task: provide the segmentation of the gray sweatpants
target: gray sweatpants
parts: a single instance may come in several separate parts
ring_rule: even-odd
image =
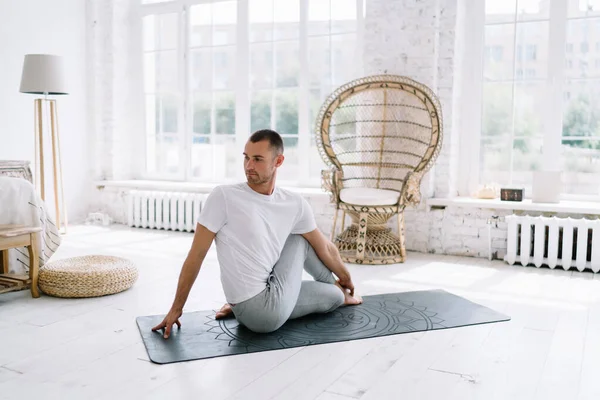
[[[265,333],[275,331],[289,319],[297,318],[312,313],[326,313],[334,310],[344,304],[344,296],[340,288],[335,285],[335,279],[331,272],[321,261],[310,244],[300,235],[290,235],[283,248],[279,259],[267,280],[265,289],[257,295],[231,307],[238,322],[255,332]],[[316,280],[312,281],[302,281],[302,275],[304,269]]]

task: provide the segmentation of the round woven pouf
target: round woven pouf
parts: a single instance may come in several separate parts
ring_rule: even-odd
[[[126,259],[114,256],[96,255],[89,255],[58,260],[44,265],[39,271],[39,288],[45,293],[52,296],[74,298],[102,296],[121,292],[130,288],[138,278],[138,270],[136,266]]]

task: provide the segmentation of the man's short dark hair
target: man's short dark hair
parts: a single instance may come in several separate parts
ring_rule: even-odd
[[[283,141],[279,133],[273,130],[267,129],[263,129],[255,132],[251,135],[249,140],[253,143],[256,143],[264,140],[268,140],[271,148],[274,150],[277,155],[283,154],[284,148]]]

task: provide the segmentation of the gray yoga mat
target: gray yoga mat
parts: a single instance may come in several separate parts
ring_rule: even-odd
[[[238,323],[235,318],[214,320],[215,311],[185,312],[180,320],[182,324],[181,330],[174,325],[170,339],[163,339],[163,331],[152,332],[151,328],[162,322],[163,315],[137,317],[137,323],[150,359],[154,362],[160,364],[312,345],[376,337],[403,333],[442,329],[496,322],[509,321],[509,317],[493,310],[442,290],[429,290],[400,293],[383,294],[363,297],[363,305],[342,307],[328,314],[315,314],[288,321],[275,332],[264,334],[254,333]]]

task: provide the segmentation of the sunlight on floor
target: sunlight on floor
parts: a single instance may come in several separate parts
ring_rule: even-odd
[[[504,280],[488,289],[492,292],[548,299],[571,303],[579,303],[588,304],[600,301],[600,280],[594,280],[579,278],[576,277],[577,273],[572,278],[563,274],[554,276],[555,271],[546,269],[537,271],[541,273],[522,273],[515,275],[508,276]],[[585,272],[583,274],[589,275],[591,273]]]
[[[575,310],[581,309],[590,304],[600,302],[600,279],[594,279],[594,275],[589,272],[575,272],[532,267],[510,266],[501,262],[489,263],[491,265],[476,266],[471,264],[453,263],[435,261],[411,268],[396,274],[385,280],[375,278],[363,281],[361,285],[369,287],[368,292],[374,290],[379,292],[383,289],[398,291],[409,290],[428,290],[441,288],[472,299],[487,300],[546,307]]]
[[[460,265],[459,269],[457,263],[437,262],[432,262],[392,276],[393,279],[398,279],[418,283],[429,284],[450,285],[454,287],[467,287],[498,274],[497,270],[491,268],[468,265]]]

